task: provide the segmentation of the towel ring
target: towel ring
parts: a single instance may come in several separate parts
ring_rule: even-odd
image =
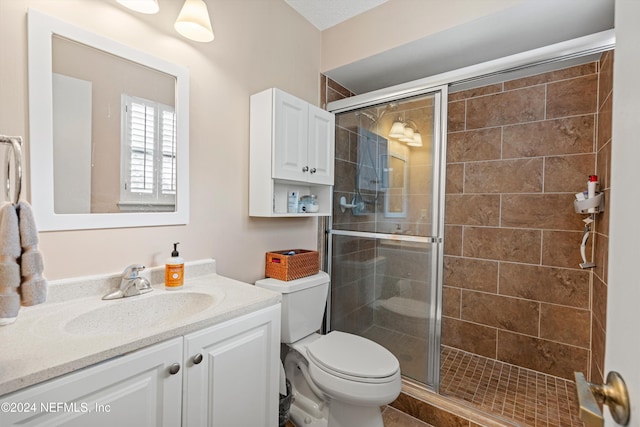
[[[11,178],[11,162],[8,154],[6,157],[6,168],[4,171],[5,184],[4,188],[5,196],[5,200],[10,201],[16,205],[19,201],[21,192],[22,174],[22,151],[21,147],[22,141],[22,137],[14,137],[0,136],[0,143],[9,145],[9,151],[13,152],[14,158],[14,175],[12,180]],[[14,191],[13,198],[11,198],[11,183],[13,180],[14,186]]]

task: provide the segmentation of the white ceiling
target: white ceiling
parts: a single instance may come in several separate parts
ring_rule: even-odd
[[[326,71],[326,75],[358,94],[392,86],[517,53],[607,30],[614,28],[614,0],[527,0],[513,7],[429,36],[335,69]],[[383,2],[379,0],[284,0],[317,27],[334,25]],[[353,9],[344,6],[353,3],[359,6]]]
[[[389,0],[284,0],[293,8],[321,31],[338,24],[348,19],[384,3]]]

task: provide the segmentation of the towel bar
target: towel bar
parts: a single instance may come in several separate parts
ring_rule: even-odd
[[[5,200],[10,201],[15,204],[19,201],[21,192],[22,174],[22,151],[21,147],[22,141],[22,137],[9,137],[0,135],[0,142],[4,145],[9,145],[10,149],[8,151],[12,151],[14,156],[14,172],[13,183],[14,191],[13,198],[10,197],[11,193],[11,183],[12,181],[10,171],[11,162],[8,154],[6,157],[6,166],[3,170],[5,181],[4,190]]]

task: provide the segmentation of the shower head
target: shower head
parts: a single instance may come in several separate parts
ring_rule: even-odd
[[[397,109],[399,103],[392,101],[385,106],[379,113],[373,112],[366,110],[356,111],[355,114],[357,116],[364,116],[370,120],[375,123],[388,111],[393,111]]]
[[[367,111],[363,110],[364,111],[359,111],[355,112],[356,117],[361,115],[364,116],[373,122],[374,122],[378,119],[375,116]]]

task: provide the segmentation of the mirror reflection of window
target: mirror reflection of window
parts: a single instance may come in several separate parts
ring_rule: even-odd
[[[174,210],[176,189],[176,118],[174,108],[154,101],[122,94],[122,115],[121,184],[120,209],[124,211],[157,210]]]

